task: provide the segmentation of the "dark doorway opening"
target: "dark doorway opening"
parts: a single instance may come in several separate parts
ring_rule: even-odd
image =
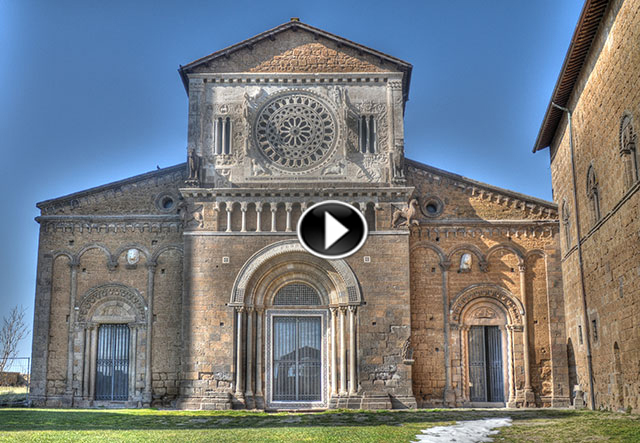
[[[498,326],[472,326],[469,331],[470,398],[471,402],[504,402],[504,385],[501,332]]]

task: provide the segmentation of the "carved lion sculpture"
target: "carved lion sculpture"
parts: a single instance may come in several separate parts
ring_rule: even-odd
[[[393,228],[397,228],[403,226],[419,225],[417,218],[418,208],[418,200],[414,198],[410,200],[407,208],[402,210],[396,210],[393,215],[392,224],[391,224]]]

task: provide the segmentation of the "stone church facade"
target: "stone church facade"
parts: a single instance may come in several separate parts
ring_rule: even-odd
[[[533,151],[549,148],[554,198],[561,211],[561,257],[563,276],[570,386],[577,388],[576,403],[595,408],[638,411],[640,407],[640,315],[638,308],[640,297],[640,160],[637,135],[640,112],[640,49],[637,43],[640,36],[640,0],[592,0],[586,2]]]
[[[189,98],[187,162],[38,204],[40,222],[31,397],[32,404],[51,406],[171,406],[194,409],[257,408],[261,409],[404,408],[431,406],[567,406],[570,399],[557,205],[479,182],[404,158],[403,114],[409,91],[411,64],[294,20],[179,68]],[[343,260],[324,260],[304,251],[295,233],[298,218],[311,204],[330,199],[346,202],[364,213],[370,235],[361,250]]]

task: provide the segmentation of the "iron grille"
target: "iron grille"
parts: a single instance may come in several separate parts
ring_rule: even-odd
[[[96,366],[96,400],[128,400],[128,394],[129,362],[129,350],[130,334],[128,325],[124,324],[104,324],[99,327],[98,340],[98,352]]]
[[[315,289],[305,284],[299,283],[294,283],[283,287],[278,291],[274,299],[273,305],[300,306],[302,305],[307,306],[315,305],[316,306],[321,304],[320,296]]]
[[[273,352],[274,359],[273,366],[273,400],[286,402],[307,401],[321,401],[321,374],[322,370],[321,341],[321,317],[284,317],[276,316],[273,322],[274,347]]]

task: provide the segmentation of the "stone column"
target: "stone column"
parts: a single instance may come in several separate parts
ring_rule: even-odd
[[[263,397],[262,386],[262,351],[263,347],[262,343],[263,337],[263,318],[264,310],[261,308],[256,308],[256,367],[256,375],[255,373],[256,381],[256,397]]]
[[[97,357],[97,344],[98,326],[94,324],[91,328],[91,353],[90,368],[91,366],[90,375],[90,381],[89,394],[90,400],[94,400],[95,398],[96,371]]]
[[[464,351],[461,353],[462,371],[462,392],[463,398],[465,402],[470,402],[469,381],[469,363],[468,358],[469,350],[468,352],[469,343],[468,338],[469,326],[465,325],[460,325],[461,341],[461,347]]]
[[[143,403],[150,406],[152,398],[152,346],[153,324],[153,303],[154,281],[156,267],[156,263],[150,261],[147,265],[148,274],[147,293],[147,331],[147,335],[145,353],[145,385],[143,399]]]
[[[91,330],[89,327],[85,327],[83,332],[85,337],[84,362],[83,390],[83,398],[88,401],[89,398],[89,386],[90,378],[91,356]]]
[[[231,202],[226,202],[227,221],[226,232],[232,232],[231,225],[231,217],[233,209],[233,203]]]
[[[356,331],[355,322],[356,306],[349,306],[349,330],[350,328],[349,337],[350,341],[349,346],[349,394],[352,395],[356,394],[357,389],[356,370]]]
[[[246,389],[245,396],[248,401],[253,395],[252,385],[253,367],[253,317],[254,309],[250,306],[247,310],[247,321],[246,344],[247,363],[246,366]]]
[[[43,254],[38,261],[33,329],[31,382],[30,385],[30,398],[38,405],[44,404],[46,394],[48,359],[48,348],[50,329],[51,296],[52,288],[52,278],[54,263],[54,257],[50,254]],[[42,232],[44,228],[41,224],[40,231]]]
[[[523,306],[524,306],[523,325],[523,353],[525,378],[524,395],[524,407],[535,406],[535,397],[531,386],[530,369],[530,362],[529,339],[528,328],[529,318],[527,305],[526,282],[526,265],[522,263],[519,264],[520,282],[520,288]]]
[[[338,370],[337,366],[338,362],[337,353],[337,315],[338,307],[330,307],[331,315],[331,326],[330,330],[331,338],[331,393],[333,395],[338,395],[338,389],[337,374]]]
[[[291,202],[287,202],[285,203],[286,215],[286,226],[285,231],[288,232],[292,232],[291,222],[292,204]]]
[[[248,203],[246,202],[241,202],[241,217],[242,215],[241,222],[241,232],[246,232],[246,214],[248,207]]]
[[[255,203],[256,209],[256,222],[257,220],[256,232],[261,232],[261,215],[263,207],[262,208],[263,204],[261,202],[257,202]]]
[[[271,213],[271,232],[276,232],[276,222],[277,204],[275,203],[271,203],[270,207]]]
[[[69,303],[68,332],[68,356],[66,382],[65,393],[66,401],[71,402],[70,405],[73,405],[73,377],[74,355],[75,323],[75,304],[77,289],[77,270],[80,263],[74,260],[69,263],[70,271],[71,283]]]
[[[507,407],[511,408],[515,408],[517,405],[516,401],[515,382],[514,354],[514,349],[513,336],[514,338],[513,329],[514,329],[512,325],[506,325],[508,343],[507,341],[508,376],[509,390],[509,395],[507,403]]]
[[[243,345],[242,341],[243,333],[243,315],[245,308],[243,307],[236,307],[237,319],[237,327],[236,350],[236,384],[235,395],[239,398],[243,398],[243,375],[244,370],[243,363]]]
[[[445,260],[439,263],[442,275],[442,285],[441,290],[442,294],[443,312],[444,357],[445,361],[445,377],[444,404],[448,406],[455,406],[455,391],[452,384],[451,366],[450,345],[449,309],[448,290],[448,271],[451,265],[451,261]]]
[[[132,334],[131,343],[133,359],[131,367],[132,395],[136,396],[137,370],[137,352],[138,336],[138,332],[139,326],[135,325],[132,329]]]
[[[346,357],[345,334],[345,325],[346,307],[339,307],[340,337],[340,395],[347,395],[346,376]]]

